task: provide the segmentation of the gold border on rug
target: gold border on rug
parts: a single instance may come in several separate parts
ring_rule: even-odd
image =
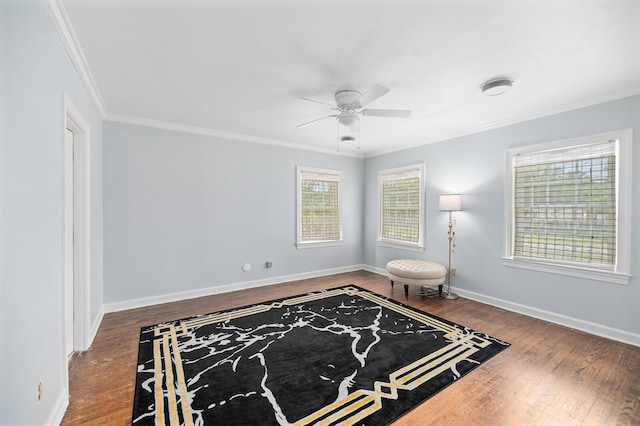
[[[461,329],[431,316],[425,312],[418,311],[355,287],[345,287],[336,289],[307,294],[267,304],[261,304],[235,310],[192,318],[160,326],[154,330],[154,378],[155,418],[156,424],[165,424],[165,409],[168,415],[169,425],[180,425],[180,413],[186,426],[192,426],[193,422],[181,358],[178,347],[178,337],[187,333],[194,328],[260,313],[284,306],[290,306],[343,294],[355,296],[356,295],[430,326],[445,332],[444,336],[450,343],[442,348],[419,359],[389,374],[387,382],[375,381],[373,390],[360,389],[294,423],[297,426],[312,425],[329,425],[333,424],[352,425],[381,409],[383,399],[398,399],[398,390],[413,390],[483,348],[489,346],[491,342],[477,335],[463,333]],[[176,386],[164,386],[175,382]]]

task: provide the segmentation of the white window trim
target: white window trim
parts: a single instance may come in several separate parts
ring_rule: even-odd
[[[296,205],[296,222],[297,226],[296,245],[297,249],[303,249],[321,247],[338,246],[343,245],[343,231],[342,208],[342,178],[343,172],[335,170],[315,168],[302,166],[296,166],[296,192],[297,196]],[[338,204],[340,223],[340,236],[338,240],[332,241],[301,241],[302,234],[301,209],[302,211],[301,200],[301,176],[303,172],[327,174],[338,176]]]
[[[377,245],[381,246],[419,252],[424,252],[425,246],[424,242],[425,222],[425,163],[420,163],[413,165],[381,170],[378,171],[378,188],[377,192],[378,202],[378,228]],[[412,243],[388,240],[382,239],[382,202],[381,197],[382,179],[382,175],[402,172],[414,169],[418,169],[420,173],[419,216],[419,238],[418,243]]]
[[[508,149],[505,156],[504,205],[504,222],[505,248],[503,262],[505,266],[532,270],[613,283],[627,285],[630,276],[631,258],[631,194],[632,172],[632,129],[623,129],[599,134]],[[528,259],[515,258],[511,255],[515,222],[513,204],[513,188],[514,184],[513,163],[513,158],[519,154],[600,142],[604,140],[618,140],[618,151],[616,157],[617,207],[616,264],[613,271],[609,271],[592,268],[553,263]]]

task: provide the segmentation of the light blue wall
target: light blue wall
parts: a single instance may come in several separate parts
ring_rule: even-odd
[[[363,159],[313,152],[121,123],[105,122],[104,127],[105,303],[111,303],[204,289],[214,289],[221,286],[362,264]],[[343,171],[342,193],[344,242],[343,246],[302,249],[296,249],[296,169],[298,165]],[[253,265],[250,272],[242,272],[244,262]],[[268,270],[264,265],[269,259],[274,267]]]
[[[636,334],[640,333],[640,282],[637,277],[640,272],[640,227],[636,220],[632,228],[632,277],[627,285],[612,284],[545,273],[505,267],[501,259],[504,254],[504,160],[505,150],[512,147],[589,135],[632,127],[634,134],[633,167],[633,212],[640,212],[640,148],[637,143],[640,133],[640,96],[636,96],[437,143],[367,159],[365,165],[365,208],[364,263],[383,269],[387,261],[399,257],[429,259],[447,264],[448,245],[447,236],[447,214],[438,210],[438,196],[449,191],[462,193],[464,211],[457,213],[457,242],[452,263],[459,271],[452,281],[454,287],[481,295]],[[427,201],[426,212],[426,249],[423,254],[377,246],[377,174],[379,170],[421,162],[426,164]]]
[[[0,425],[44,425],[64,409],[66,357],[62,345],[62,207],[63,89],[90,125],[92,137],[91,178],[92,202],[91,207],[92,233],[91,320],[95,322],[102,305],[102,120],[79,78],[41,2],[37,0],[1,0],[0,5],[0,200]],[[43,400],[37,401],[37,386],[41,379],[43,383]]]

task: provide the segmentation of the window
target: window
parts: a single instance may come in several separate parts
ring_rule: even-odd
[[[340,244],[342,240],[341,209],[341,180],[342,172],[337,171],[297,167],[298,181],[298,195],[297,212],[298,221],[297,244],[298,248]]]
[[[505,257],[509,265],[624,283],[628,280],[630,253],[629,229],[630,219],[630,186],[631,130],[513,149],[508,151],[506,169],[509,184],[507,201],[507,252]]]
[[[424,204],[424,164],[406,167],[379,171],[379,212],[380,216],[378,241],[383,244],[408,248],[422,249],[424,246],[423,242]]]

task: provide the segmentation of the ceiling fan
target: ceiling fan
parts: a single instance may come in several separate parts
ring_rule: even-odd
[[[298,128],[329,118],[335,118],[338,124],[349,128],[353,132],[357,132],[359,125],[360,116],[392,117],[393,118],[406,118],[410,116],[411,110],[381,109],[361,109],[366,105],[382,96],[391,90],[381,85],[375,85],[364,93],[354,90],[340,90],[335,93],[335,105],[307,98],[298,98],[302,100],[318,103],[329,106],[333,110],[337,111],[337,113],[312,120],[298,125]],[[350,134],[342,136],[339,135],[338,142],[346,142],[355,141],[356,136]]]

